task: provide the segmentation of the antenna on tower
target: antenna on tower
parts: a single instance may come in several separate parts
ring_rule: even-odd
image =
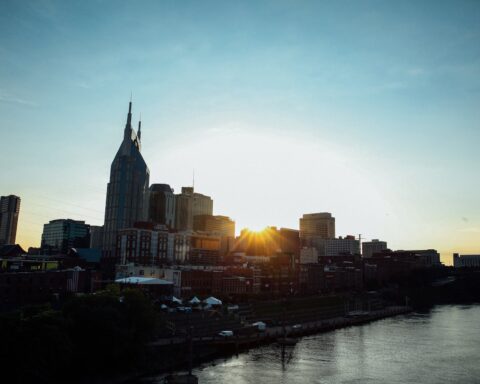
[[[140,118],[138,124],[137,136],[140,141],[141,139],[141,115],[140,113]]]
[[[192,186],[194,190],[195,180],[195,171],[193,167],[193,179],[192,177],[193,181],[192,179]]]

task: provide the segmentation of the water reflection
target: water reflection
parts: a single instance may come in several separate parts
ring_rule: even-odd
[[[384,320],[359,327],[352,327],[304,338],[294,347],[288,347],[283,360],[280,346],[274,344],[259,348],[226,360],[217,360],[215,366],[206,365],[195,370],[201,384],[212,383],[244,384],[249,383],[284,384],[309,383],[407,383],[411,382],[432,383],[480,383],[480,366],[478,362],[480,355],[480,306],[440,306],[427,313],[416,313]]]

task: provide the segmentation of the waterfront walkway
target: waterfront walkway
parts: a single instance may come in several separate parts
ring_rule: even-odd
[[[258,344],[268,343],[274,341],[278,338],[282,337],[286,334],[290,337],[297,337],[315,333],[328,331],[334,329],[362,324],[388,317],[394,316],[400,314],[410,312],[412,308],[405,306],[392,306],[382,309],[360,313],[352,314],[349,316],[345,316],[306,322],[281,326],[268,327],[265,331],[259,331],[253,334],[247,335],[236,335],[229,337],[223,337],[216,335],[201,337],[192,337],[193,344],[217,345],[222,346],[233,345],[238,348]],[[184,344],[188,342],[188,338],[184,336],[177,336],[168,338],[161,338],[149,344],[150,347],[164,347],[173,345]]]

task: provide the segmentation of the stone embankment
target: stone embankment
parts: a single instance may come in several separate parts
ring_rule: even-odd
[[[345,316],[293,324],[282,326],[269,327],[264,331],[259,331],[253,334],[245,335],[234,335],[230,337],[224,337],[216,335],[203,337],[195,337],[191,340],[195,346],[210,345],[214,345],[218,347],[225,346],[235,346],[235,348],[242,348],[255,346],[255,344],[262,344],[272,342],[286,334],[290,337],[298,337],[333,330],[339,328],[363,324],[373,321],[410,312],[412,309],[406,306],[391,306],[383,309],[372,311],[361,311],[353,312]],[[160,339],[149,344],[152,348],[159,348],[188,343],[190,341],[185,337],[173,337]]]

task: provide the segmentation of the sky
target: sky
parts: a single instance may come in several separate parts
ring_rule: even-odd
[[[237,222],[237,232],[244,227],[260,229],[268,225],[296,228],[302,213],[331,212],[336,218],[337,235],[361,234],[364,239],[380,238],[393,249],[435,248],[441,252],[443,262],[451,263],[451,252],[480,253],[480,2],[476,1],[120,1],[0,1],[0,195],[15,194],[22,198],[17,240],[23,247],[39,246],[43,224],[62,217],[83,220],[92,225],[102,225],[110,165],[121,142],[131,93],[134,120],[142,119],[142,153],[150,169],[150,183],[168,183],[177,191],[191,183],[195,171],[195,189],[214,198],[214,214],[228,215]]]

